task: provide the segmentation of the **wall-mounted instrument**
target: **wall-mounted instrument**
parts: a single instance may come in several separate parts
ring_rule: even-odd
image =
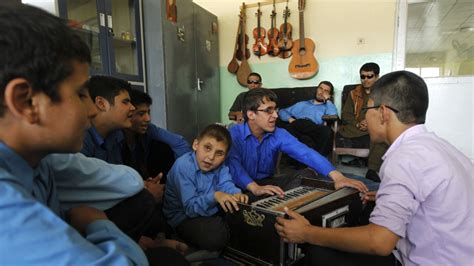
[[[292,54],[291,50],[293,46],[292,35],[292,26],[288,21],[288,19],[291,13],[289,8],[288,7],[288,0],[284,11],[283,12],[284,23],[280,25],[280,32],[279,36],[278,47],[280,51],[279,57],[283,58],[287,58],[291,56]]]
[[[248,37],[245,33],[246,13],[246,7],[244,2],[241,7],[240,20],[240,37],[239,48],[237,51],[236,56],[241,62],[236,74],[238,83],[243,86],[247,86],[247,80],[248,76],[251,72],[251,70],[247,60],[250,56],[250,52],[247,47]]]
[[[298,79],[306,79],[310,78],[316,74],[319,68],[319,65],[314,55],[315,45],[313,41],[309,38],[305,38],[304,29],[304,15],[305,0],[298,0],[299,18],[299,23],[300,27],[299,31],[301,39],[294,41],[292,50],[293,56],[290,62],[288,69],[291,77]]]
[[[236,38],[234,47],[233,56],[227,67],[227,69],[230,73],[235,74],[237,71],[239,67],[239,64],[237,60],[237,51],[239,46],[240,34],[240,25],[241,27],[240,20],[240,15],[239,17],[239,21],[237,29]]]
[[[278,55],[280,51],[278,47],[278,42],[279,32],[277,28],[276,27],[276,17],[275,4],[275,0],[273,0],[273,8],[272,12],[270,16],[271,20],[271,27],[268,31],[268,37],[269,43],[267,47],[267,51],[268,55],[273,56],[274,56]]]
[[[253,50],[254,54],[258,56],[260,59],[260,56],[265,55],[267,52],[267,45],[265,42],[266,30],[262,27],[261,26],[261,17],[262,13],[260,9],[260,3],[258,3],[258,9],[256,13],[255,14],[257,17],[257,27],[253,29],[253,35],[255,39],[255,43],[253,46]]]

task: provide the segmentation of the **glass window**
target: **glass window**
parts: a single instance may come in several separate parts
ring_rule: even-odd
[[[471,0],[444,0],[440,1],[426,0],[408,0],[406,34],[405,57],[405,69],[412,71],[423,77],[438,77],[455,76],[474,75],[474,5]]]

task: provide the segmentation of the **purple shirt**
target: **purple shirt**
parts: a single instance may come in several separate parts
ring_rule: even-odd
[[[410,128],[400,135],[390,147],[383,158],[384,162],[381,168],[380,175],[382,181],[377,194],[376,206],[371,215],[370,222],[385,227],[400,237],[393,254],[405,265],[472,265],[474,261],[474,185],[473,178],[474,166],[468,158],[450,144],[433,133],[428,132],[424,125],[418,125]]]

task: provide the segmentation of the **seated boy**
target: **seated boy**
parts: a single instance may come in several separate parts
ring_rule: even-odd
[[[191,151],[191,147],[183,137],[159,127],[151,123],[150,108],[153,102],[151,97],[147,94],[138,90],[133,89],[129,91],[131,102],[136,108],[131,119],[132,127],[123,129],[125,137],[124,143],[122,145],[122,155],[124,163],[132,167],[140,173],[144,179],[156,176],[161,173],[165,177],[177,158],[186,153]]]
[[[91,207],[81,206],[69,210],[66,217],[62,217],[56,189],[55,179],[47,172],[41,173],[38,169],[39,162],[50,153],[65,153],[76,152],[81,149],[85,131],[90,125],[90,119],[97,113],[83,84],[87,80],[91,58],[89,50],[84,42],[68,28],[62,20],[44,11],[25,5],[5,6],[0,3],[0,219],[2,223],[0,231],[0,265],[26,265],[30,264],[45,265],[148,265],[147,259],[137,244],[118,229],[107,217],[104,212]]]
[[[192,145],[194,152],[189,152],[178,158],[168,174],[167,187],[165,193],[163,210],[168,222],[185,241],[199,248],[214,251],[223,249],[228,242],[229,234],[227,226],[219,210],[219,206],[226,212],[238,211],[237,202],[248,202],[248,196],[243,194],[234,184],[228,168],[223,163],[231,144],[231,138],[229,132],[223,127],[219,125],[208,125],[194,141]]]

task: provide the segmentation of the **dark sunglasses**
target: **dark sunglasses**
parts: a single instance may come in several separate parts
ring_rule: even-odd
[[[277,108],[271,107],[267,107],[269,108],[261,109],[257,109],[256,111],[264,112],[270,115],[274,113],[274,112],[278,112],[279,109]]]
[[[374,74],[366,75],[361,74],[360,76],[360,80],[361,78],[362,80],[368,78],[368,79],[372,79],[374,76]]]
[[[378,106],[366,107],[360,109],[363,111],[367,111],[369,109],[380,108],[382,105],[376,105]],[[384,106],[389,109],[396,113],[400,112],[396,109],[386,105],[383,105]]]
[[[253,80],[249,80],[248,79],[247,84],[260,84],[260,81]]]

